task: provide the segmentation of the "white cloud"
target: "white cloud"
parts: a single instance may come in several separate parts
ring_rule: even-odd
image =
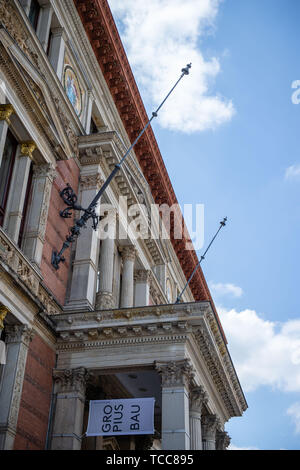
[[[242,288],[230,283],[215,283],[211,282],[209,285],[213,295],[220,296],[226,295],[230,295],[237,298],[242,296],[243,292]]]
[[[161,0],[152,0],[148,3],[134,0],[108,0],[121,32],[121,36],[136,78],[155,106],[159,104],[179,77],[181,69],[188,63],[192,62],[191,74],[183,79],[159,114],[160,125],[171,130],[181,131],[189,133],[213,128],[231,119],[234,113],[234,107],[231,101],[215,93],[211,89],[215,79],[220,72],[220,63],[217,57],[204,58],[199,48],[199,39],[210,33],[213,29],[219,6],[221,0]]]
[[[248,450],[261,450],[255,447],[240,447],[233,445],[235,444],[230,444],[228,448],[228,450],[239,450],[237,451],[243,450],[247,451]]]
[[[285,179],[289,180],[294,179],[300,179],[300,164],[296,164],[298,165],[293,165],[287,168],[285,172]]]
[[[229,311],[221,307],[218,310],[223,327],[228,340],[228,347],[244,391],[252,391],[262,386],[269,386],[285,392],[300,392],[300,319],[288,321],[284,323],[277,323],[268,321],[262,318],[253,310],[244,310],[240,312],[233,309]]]
[[[287,413],[289,415],[290,415],[293,422],[295,426],[295,432],[298,434],[300,434],[300,402],[296,402],[288,408]]]

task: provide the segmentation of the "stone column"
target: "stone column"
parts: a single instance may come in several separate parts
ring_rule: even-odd
[[[107,221],[108,225],[107,237],[103,239],[101,243],[99,267],[100,276],[99,283],[99,290],[96,297],[96,309],[110,309],[114,307],[113,292],[114,257],[114,253],[116,230],[116,210],[110,210]]]
[[[150,285],[151,275],[151,271],[149,270],[136,270],[134,274],[135,287],[135,291],[134,306],[138,307],[143,306],[148,306],[149,304]]]
[[[136,253],[135,247],[131,246],[125,246],[121,248],[121,253],[123,264],[122,278],[121,295],[120,308],[128,308],[133,306],[134,282],[134,265]]]
[[[162,380],[162,450],[190,450],[189,411],[189,385],[194,374],[188,359],[183,360],[171,362],[163,364],[161,363],[156,363],[156,370],[160,373]]]
[[[32,154],[36,147],[35,142],[25,142],[19,144],[17,157],[15,162],[13,175],[9,198],[8,206],[9,208],[7,216],[6,229],[13,241],[17,244],[22,220],[25,199],[28,182],[29,173],[31,164],[33,158]]]
[[[70,294],[70,298],[65,308],[69,310],[84,309],[93,310],[95,305],[99,250],[98,230],[96,231],[90,227],[86,230],[82,230],[76,242],[76,248],[74,261]],[[99,173],[97,164],[96,171],[94,166],[83,166],[80,178],[81,206],[87,208],[99,190],[103,183]]]
[[[190,397],[190,447],[191,450],[202,450],[202,444],[201,421],[202,407],[207,403],[208,399],[207,393],[204,390],[202,386],[195,388],[191,390]]]
[[[33,336],[32,329],[25,325],[18,326],[6,326],[6,364],[4,367],[0,393],[0,449],[5,450],[12,450],[14,445],[14,441],[16,433],[19,410],[27,357],[28,348]]]
[[[216,415],[212,414],[213,415],[208,415],[202,416],[202,432],[203,450],[216,450],[216,435],[217,427],[220,425],[219,420]]]
[[[52,434],[51,449],[56,450],[80,450],[81,446],[82,436],[84,432],[83,428],[83,421],[86,386],[89,374],[85,368],[81,367],[76,369],[59,370],[55,370],[53,374],[55,383],[56,402]]]
[[[44,50],[47,51],[49,37],[53,11],[51,3],[47,0],[45,1],[43,0],[43,3],[40,2],[41,8],[38,21],[37,29],[36,33],[39,39]]]
[[[14,113],[14,109],[12,105],[8,104],[0,104],[0,168],[1,166],[4,148],[6,140],[8,127],[10,124],[10,116]]]
[[[231,440],[227,432],[217,430],[216,433],[216,450],[226,450],[229,445]]]
[[[56,175],[54,168],[49,164],[43,164],[41,165],[34,165],[33,170],[32,190],[31,191],[31,202],[28,210],[24,236],[24,240],[22,249],[31,262],[39,268],[41,263],[46,231],[46,226],[50,201],[51,191],[54,179]]]
[[[64,30],[63,28],[56,28],[52,30],[52,37],[50,49],[49,54],[49,59],[60,81],[62,78],[63,68],[64,64],[65,44],[66,40]]]

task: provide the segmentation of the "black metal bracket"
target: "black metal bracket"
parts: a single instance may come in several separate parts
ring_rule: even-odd
[[[81,211],[84,213],[78,221],[77,219],[74,226],[70,229],[70,233],[66,237],[65,241],[60,252],[54,251],[53,250],[51,263],[57,271],[58,270],[60,262],[65,262],[65,257],[64,259],[63,253],[70,245],[80,234],[80,229],[86,226],[87,221],[92,217],[92,225],[94,230],[96,230],[98,226],[100,217],[96,214],[95,210],[96,206],[90,206],[86,209],[81,206],[77,204],[78,198],[76,194],[68,182],[67,185],[60,193],[60,196],[63,200],[67,206],[64,210],[60,211],[60,216],[63,218],[71,218],[72,214],[71,210]]]

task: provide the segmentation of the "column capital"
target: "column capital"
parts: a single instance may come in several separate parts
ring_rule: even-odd
[[[33,156],[32,154],[37,147],[34,141],[24,141],[26,142],[21,142],[20,145],[21,145],[20,156],[24,156],[28,157],[32,160],[33,160]]]
[[[6,319],[6,315],[9,313],[9,309],[3,305],[0,305],[0,329],[3,329],[4,327],[4,322],[3,324],[5,317]]]
[[[85,175],[80,175],[80,186],[81,190],[87,190],[97,188],[95,189],[100,189],[103,184],[104,184],[104,180],[103,179],[99,173],[95,173],[97,174]]]
[[[47,177],[53,182],[57,175],[56,171],[53,166],[49,163],[46,163],[42,164],[34,164],[33,169],[33,177],[36,178],[42,178]]]
[[[0,104],[0,121],[6,120],[4,121],[6,121],[9,126],[10,124],[10,116],[14,113],[15,113],[14,107],[10,104]]]
[[[155,362],[156,369],[161,376],[162,380],[162,386],[164,387],[187,386],[188,388],[195,374],[193,367],[188,359],[178,361],[171,361],[167,363],[163,363]]]
[[[121,246],[119,249],[120,252],[122,257],[122,260],[125,261],[127,260],[134,261],[136,256],[136,248],[133,246]]]
[[[55,382],[59,387],[59,392],[76,392],[84,394],[85,388],[87,383],[91,376],[87,369],[80,367],[81,368],[59,370],[57,369],[53,371],[53,377]]]
[[[14,343],[18,343],[22,342],[26,347],[29,347],[29,345],[33,338],[34,334],[33,329],[26,325],[14,325],[10,326],[7,326],[5,331],[6,333],[6,342],[7,344]]]
[[[230,443],[231,439],[227,432],[217,430],[216,435],[216,450],[226,450]]]
[[[216,433],[217,429],[220,425],[220,420],[217,415],[213,414],[208,414],[210,415],[206,415],[202,416],[202,418],[203,438],[215,438]]]
[[[200,386],[192,389],[191,388],[190,395],[190,407],[191,411],[195,411],[200,413],[201,415],[202,407],[208,403],[208,395],[207,393],[202,386]]]
[[[150,284],[152,274],[151,270],[149,270],[139,269],[134,272],[134,279],[136,283],[146,283]]]

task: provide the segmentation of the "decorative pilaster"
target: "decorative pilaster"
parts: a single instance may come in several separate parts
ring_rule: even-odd
[[[12,105],[10,104],[0,104],[0,168],[1,166],[2,158],[5,144],[6,140],[8,127],[10,124],[10,118],[13,113],[14,113],[14,109]]]
[[[128,308],[133,306],[134,282],[134,265],[136,253],[136,249],[132,246],[125,246],[120,249],[123,263],[121,294],[120,308]]]
[[[217,429],[220,425],[220,421],[218,417],[216,415],[213,414],[209,415],[202,416],[202,432],[203,450],[215,450],[216,448],[216,433]]]
[[[40,165],[34,165],[33,169],[32,192],[31,202],[27,216],[27,220],[23,245],[23,251],[30,261],[38,267],[40,267],[42,257],[42,253],[45,240],[46,228],[52,186],[56,175],[54,168],[49,164],[44,164]]]
[[[188,358],[180,361],[174,361],[167,363],[156,363],[156,369],[161,376],[162,382],[162,450],[190,450],[189,411],[189,387],[194,375],[194,371]]]
[[[21,223],[22,221],[24,206],[30,168],[33,157],[32,154],[36,148],[36,144],[31,141],[27,141],[20,144],[18,153],[14,167],[13,178],[10,191],[8,207],[9,206],[7,222],[5,225],[7,226],[7,232],[15,243],[18,242]]]
[[[89,310],[93,310],[95,306],[96,294],[96,288],[99,253],[99,227],[96,231],[91,229],[82,231],[81,235],[76,242],[76,248],[74,261],[70,294],[69,300],[65,308],[72,311],[85,308]],[[78,201],[81,206],[86,208],[95,197],[103,183],[100,174],[100,167],[98,163],[95,165],[86,165],[82,167],[80,178],[80,201]],[[99,214],[100,209],[98,204],[97,213]]]
[[[202,386],[195,388],[191,390],[190,395],[190,438],[191,436],[190,445],[190,450],[202,450],[202,444],[201,421],[202,408],[208,401],[208,395],[204,390]]]
[[[135,288],[135,295],[134,304],[136,307],[149,305],[150,282],[152,274],[150,270],[136,270],[134,274]]]
[[[217,430],[216,435],[216,450],[226,450],[228,447],[230,443],[231,439],[227,432]]]
[[[25,325],[15,325],[13,326],[6,326],[6,364],[4,368],[0,396],[0,449],[7,450],[12,450],[16,433],[17,424],[22,391],[28,350],[30,342],[33,337],[33,333],[32,329]]]
[[[90,376],[89,372],[85,368],[81,368],[61,370],[54,370],[53,375],[55,384],[56,398],[56,403],[53,427],[51,448],[55,450],[80,450],[83,431],[83,420],[86,386]]]

